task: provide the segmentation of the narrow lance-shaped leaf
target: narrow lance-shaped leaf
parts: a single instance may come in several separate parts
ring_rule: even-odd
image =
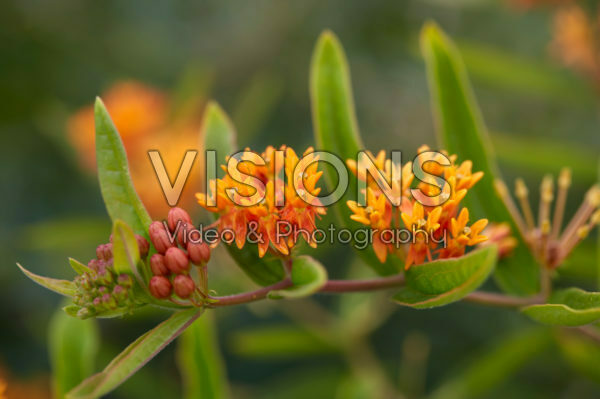
[[[310,93],[314,135],[318,149],[330,152],[346,161],[348,159],[356,159],[358,152],[364,148],[360,136],[355,110],[348,64],[344,51],[337,37],[330,31],[325,31],[320,35],[313,53],[310,72]],[[356,199],[357,189],[354,176],[350,176],[346,195],[342,198],[332,207],[338,215],[339,222],[343,227],[355,226],[349,217],[351,213],[346,204],[346,199]],[[377,273],[384,275],[398,273],[399,267],[390,257],[387,262],[383,264],[378,261],[372,247],[357,252]],[[325,173],[331,188],[338,180],[337,172],[332,168],[328,168]]]
[[[597,235],[596,260],[597,266],[596,270],[597,274],[597,282],[599,290],[600,288],[600,225],[598,225],[596,229],[597,231]],[[599,158],[598,165],[598,172],[597,181],[600,185],[600,160]]]
[[[406,282],[407,286],[402,288],[392,299],[397,303],[402,305],[420,309],[436,307],[446,305],[459,300],[478,288],[487,278],[493,270],[497,259],[497,248],[493,245],[472,252],[460,258],[456,258],[439,260],[420,265],[413,265],[406,273]]]
[[[316,333],[304,326],[285,324],[272,324],[262,327],[252,327],[248,329],[237,330],[229,336],[228,348],[234,355],[251,359],[255,361],[260,358],[273,359],[290,359],[315,356],[332,353],[339,353],[343,344],[337,338],[329,340],[329,335]]]
[[[113,265],[117,274],[127,274],[132,276],[137,284],[133,285],[133,297],[141,302],[152,302],[156,300],[149,295],[147,284],[149,280],[148,273],[149,268],[145,267],[143,262],[140,257],[139,247],[133,230],[122,220],[115,220],[113,228]]]
[[[216,101],[210,101],[206,106],[202,122],[201,131],[201,136],[204,143],[203,150],[212,150],[216,152],[216,164],[207,164],[207,176],[221,173],[220,165],[225,164],[226,158],[237,151],[237,136],[235,128],[232,122],[226,113]]]
[[[479,218],[485,217],[494,222],[511,222],[513,234],[517,232],[516,226],[504,204],[495,193],[494,180],[499,175],[490,145],[487,131],[468,79],[462,59],[451,40],[433,23],[427,23],[423,29],[421,36],[421,45],[425,60],[432,101],[432,107],[439,140],[448,151],[463,160],[468,159],[472,160],[474,169],[485,172],[484,178],[473,187],[465,199],[469,206],[472,215]],[[510,260],[502,261],[496,270],[496,278],[499,284],[505,291],[521,295],[537,293],[539,285],[539,269],[534,259],[521,239]]]
[[[151,219],[135,190],[129,172],[126,154],[122,141],[116,128],[100,98],[96,98],[95,107],[96,143],[96,154],[100,186],[102,194],[108,213],[112,220],[121,219],[131,227],[135,233],[148,237],[148,229]]]
[[[225,164],[226,157],[236,152],[236,134],[235,129],[229,118],[221,107],[216,102],[212,101],[207,106],[203,118],[201,132],[204,142],[204,150],[216,150],[216,164],[210,164],[206,165],[207,176],[218,176],[219,170],[219,165]],[[267,256],[260,258],[255,244],[246,243],[243,249],[239,250],[235,245],[226,245],[228,252],[244,272],[256,283],[262,285],[270,285],[283,279],[284,272],[279,259]]]
[[[103,371],[92,376],[85,380],[66,395],[67,399],[95,399],[112,391],[130,377],[155,356],[180,334],[201,315],[202,309],[190,309],[176,313],[153,329],[141,336],[116,357]]]
[[[268,297],[272,299],[283,298],[297,298],[311,295],[316,292],[326,284],[327,280],[327,272],[321,263],[309,256],[301,256],[294,259],[291,275],[293,286],[289,288],[270,292]]]
[[[126,223],[121,220],[115,220],[113,228],[113,266],[118,274],[138,274],[138,265],[140,261],[140,255],[138,245],[133,231]]]
[[[557,343],[562,355],[567,361],[572,368],[580,374],[589,378],[598,384],[600,381],[600,346],[593,340],[583,335],[576,330],[562,329],[555,334]]]
[[[532,360],[552,343],[552,332],[545,328],[537,328],[526,330],[518,330],[498,342],[494,342],[488,351],[476,357],[470,365],[433,392],[430,399],[463,399],[484,397],[488,393],[493,392],[494,389],[520,370],[527,362]],[[456,370],[451,373],[456,374]]]
[[[17,265],[24,274],[33,281],[42,286],[50,290],[60,294],[68,297],[72,297],[76,294],[77,290],[74,283],[72,281],[50,278],[37,275],[27,270],[18,263]]]
[[[69,262],[72,268],[76,273],[80,275],[86,272],[91,272],[91,269],[87,266],[76,260],[72,258],[69,258]]]
[[[49,352],[52,372],[54,398],[63,398],[67,392],[77,385],[93,372],[98,346],[98,332],[96,320],[80,320],[70,316],[61,310],[57,310],[52,318],[49,329]]]
[[[207,313],[201,318],[195,321],[182,335],[179,341],[177,356],[179,368],[183,381],[184,399],[223,399],[229,397],[229,390],[227,383],[224,362],[220,353],[215,320],[211,313]]]
[[[532,319],[541,323],[549,325],[570,326],[579,326],[592,323],[600,319],[600,292],[587,292],[578,288],[570,288],[568,289],[556,291],[551,297],[548,304],[533,305],[523,308],[522,311]]]

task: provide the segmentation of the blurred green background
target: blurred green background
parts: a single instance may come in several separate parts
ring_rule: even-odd
[[[308,84],[310,56],[319,33],[329,27],[340,37],[349,59],[361,133],[369,150],[400,149],[412,154],[423,143],[436,146],[425,72],[418,45],[418,33],[425,20],[434,19],[455,39],[463,55],[506,179],[524,176],[537,199],[537,186],[544,173],[557,173],[563,165],[573,168],[574,186],[569,195],[571,213],[595,179],[600,151],[598,92],[590,80],[565,67],[549,54],[555,6],[524,8],[505,1],[480,0],[362,1],[260,1],[242,2],[11,0],[3,2],[0,17],[0,156],[3,190],[1,202],[0,267],[0,377],[8,382],[10,397],[50,397],[50,362],[48,352],[48,324],[61,299],[27,280],[14,265],[17,260],[40,274],[69,278],[68,255],[88,262],[97,244],[107,241],[110,228],[94,173],[83,169],[67,133],[67,119],[119,81],[135,80],[170,95],[173,109],[187,101],[201,113],[204,99],[215,98],[233,118],[241,146],[289,145],[301,150],[313,143]],[[537,327],[516,312],[460,304],[424,312],[388,304],[387,295],[324,296],[287,303],[263,303],[213,311],[231,398],[348,398],[407,397],[566,398],[600,397],[600,350],[575,340],[568,332]],[[174,344],[108,397],[115,398],[170,398],[182,396]],[[99,370],[123,347],[167,315],[145,310],[127,319],[100,321],[101,346],[94,366]],[[579,247],[562,273],[566,281],[591,289],[598,288],[593,237]],[[221,294],[251,288],[252,284],[220,250],[211,264],[214,284]],[[344,248],[323,248],[317,254],[333,276],[369,274]],[[595,2],[582,3],[595,17]]]

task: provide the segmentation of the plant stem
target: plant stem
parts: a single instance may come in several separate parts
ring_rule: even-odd
[[[233,295],[218,297],[210,297],[210,299],[216,301],[206,305],[209,307],[216,307],[236,305],[252,302],[266,298],[269,292],[275,290],[283,289],[293,286],[291,279],[287,278],[272,285],[263,287],[257,290]]]
[[[333,293],[337,292],[341,293],[348,292],[371,291],[399,286],[403,285],[405,280],[403,275],[399,274],[387,277],[365,280],[330,280],[321,288],[320,292],[329,293]]]
[[[393,275],[395,276],[364,280],[330,280],[318,291],[322,293],[345,293],[371,291],[402,286],[405,280],[403,275]],[[544,299],[542,295],[538,295],[531,297],[517,297],[494,293],[480,292],[473,292],[465,297],[463,300],[484,305],[506,307],[517,307],[529,305],[537,303],[542,303]],[[207,304],[208,307],[216,307],[236,305],[253,302],[266,298],[270,291],[288,288],[294,284],[287,278],[278,283],[245,293],[219,297],[210,297],[214,302]]]
[[[543,298],[542,295],[538,295],[531,297],[523,297],[509,296],[501,294],[475,291],[466,296],[463,300],[484,305],[504,307],[518,307],[530,305],[543,302]]]
[[[587,325],[585,326],[577,327],[577,330],[582,334],[593,340],[598,343],[600,343],[600,331],[592,326]]]

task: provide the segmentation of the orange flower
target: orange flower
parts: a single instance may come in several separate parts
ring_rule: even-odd
[[[164,93],[134,81],[123,81],[115,84],[101,96],[120,134],[127,152],[132,180],[137,191],[152,217],[156,219],[164,217],[170,208],[166,200],[148,155],[149,150],[159,150],[165,167],[173,181],[187,150],[198,150],[199,143],[197,126],[200,122],[194,117],[169,121],[169,100]],[[95,154],[94,108],[91,104],[76,112],[67,122],[68,138],[77,150],[80,162],[87,170],[96,171]],[[199,162],[195,162],[180,197],[179,206],[185,207],[191,204],[201,181],[202,167]]]
[[[237,163],[236,168],[245,175],[231,177],[225,165],[221,166],[226,173],[223,179],[217,179],[212,186],[217,190],[208,194],[201,193],[195,194],[199,204],[206,209],[221,215],[215,224],[220,232],[233,231],[237,248],[243,248],[248,238],[256,238],[260,257],[264,256],[270,245],[281,254],[288,255],[301,236],[311,247],[316,245],[310,238],[316,228],[315,219],[325,213],[325,208],[321,206],[317,199],[311,200],[310,196],[316,196],[321,191],[316,185],[322,174],[317,168],[318,157],[311,155],[313,148],[308,148],[304,154],[303,162],[307,162],[303,173],[297,175],[294,183],[294,171],[300,160],[292,148],[281,146],[283,153],[285,162],[281,164],[276,160],[276,149],[270,146],[261,154],[265,164],[260,166],[251,161],[251,157],[247,154]],[[255,187],[250,184],[252,178],[258,178],[264,187]],[[263,199],[256,203],[255,195]],[[235,202],[228,194],[234,193]],[[275,187],[282,187],[284,191],[280,192]],[[280,173],[282,167],[284,175]]]
[[[366,207],[360,207],[356,201],[348,201],[347,204],[352,212],[351,219],[374,229],[373,248],[379,260],[385,262],[389,253],[395,253],[405,258],[405,267],[433,260],[435,254],[438,259],[462,256],[468,246],[474,246],[488,239],[480,234],[487,224],[487,219],[480,220],[468,227],[469,214],[466,208],[456,217],[460,203],[467,193],[483,176],[482,172],[472,173],[472,161],[465,161],[457,165],[455,155],[448,155],[445,151],[432,156],[427,162],[422,163],[423,169],[426,173],[443,178],[449,186],[450,191],[446,201],[438,200],[439,204],[426,206],[422,204],[413,197],[411,190],[411,184],[414,178],[410,161],[402,167],[402,202],[400,207],[393,207],[376,184],[369,184],[366,190],[367,198]],[[407,249],[389,240],[382,240],[383,230],[400,227],[400,219],[412,237]],[[435,196],[441,194],[441,190],[430,179],[417,183],[417,187],[426,196]],[[391,167],[390,161],[385,159],[385,153],[380,152],[373,162],[389,180]],[[358,174],[356,161],[348,160],[347,164],[354,173]],[[426,146],[421,146],[418,151],[419,155],[432,151]],[[365,182],[367,175],[361,172],[357,177]],[[445,242],[445,246],[440,247],[441,242]]]
[[[382,193],[368,187],[367,190],[367,207],[360,207],[356,201],[347,201],[347,206],[355,213],[351,216],[351,219],[363,224],[368,225],[374,230],[373,239],[373,248],[377,257],[382,263],[385,262],[388,253],[392,252],[392,248],[386,244],[383,235],[383,231],[390,226],[392,217],[392,208],[391,204]]]

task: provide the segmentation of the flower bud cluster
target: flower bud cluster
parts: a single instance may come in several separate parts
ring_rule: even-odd
[[[113,267],[113,242],[99,245],[96,249],[96,258],[89,261],[88,266],[89,270],[76,277],[74,282],[78,290],[73,302],[80,307],[76,315],[81,318],[87,318],[119,309],[131,309],[135,306],[131,293],[131,289],[133,285],[133,278],[127,274],[118,274]],[[149,242],[144,238],[136,234],[140,256],[146,259],[149,249]]]
[[[196,284],[190,274],[191,264],[204,267],[210,258],[210,246],[204,242],[192,242],[185,239],[185,235],[189,227],[193,226],[190,216],[185,210],[176,207],[169,211],[166,224],[155,220],[149,227],[149,236],[158,253],[151,256],[150,261],[150,266],[153,276],[150,281],[149,286],[150,293],[157,299],[165,299],[170,298],[174,292],[179,298],[186,299],[190,298],[196,290]]]

